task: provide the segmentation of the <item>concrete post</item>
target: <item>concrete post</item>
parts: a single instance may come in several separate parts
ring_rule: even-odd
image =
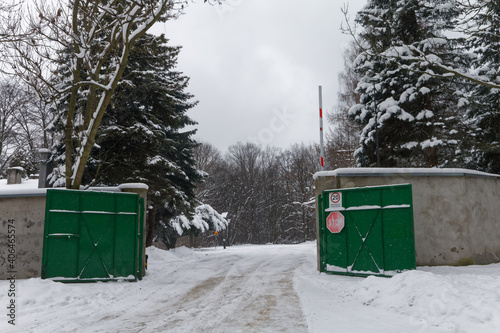
[[[340,188],[337,177],[335,176],[323,176],[315,178],[315,191],[316,213],[316,237],[317,253],[320,254],[320,247],[319,240],[320,242],[319,233],[320,223],[324,222],[320,221],[318,196],[321,195],[324,190],[332,189],[336,189]],[[320,272],[320,257],[318,254],[317,259],[317,268]]]
[[[21,184],[22,180],[22,174],[24,170],[22,167],[12,167],[7,169],[7,183],[8,185],[15,184]]]
[[[39,177],[38,188],[46,188],[50,187],[49,181],[47,179],[48,175],[52,172],[52,163],[49,162],[50,154],[50,150],[43,148],[39,150],[40,157],[39,166]]]

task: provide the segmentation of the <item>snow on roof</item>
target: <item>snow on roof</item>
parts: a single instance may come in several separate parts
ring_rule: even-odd
[[[401,175],[410,176],[463,176],[476,177],[499,178],[500,175],[481,172],[479,171],[457,168],[339,168],[339,169],[328,171],[321,171],[314,174],[313,178],[332,176],[397,176]]]

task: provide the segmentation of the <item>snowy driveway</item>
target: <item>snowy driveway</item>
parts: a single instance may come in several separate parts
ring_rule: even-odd
[[[294,270],[306,261],[302,246],[281,251],[279,247],[253,246],[239,246],[195,251],[184,248],[168,251],[149,249],[149,273],[141,282],[133,283],[62,284],[38,279],[18,281],[19,287],[17,328],[24,332],[228,332],[307,332],[306,320],[302,312],[299,299],[293,287]]]
[[[298,297],[293,288],[293,270],[297,263],[297,256],[289,252],[279,253],[254,247],[253,255],[249,256],[248,250],[243,247],[229,248],[225,252],[219,247],[216,251],[211,249],[193,253],[200,258],[190,263],[162,261],[162,257],[155,257],[155,253],[150,253],[152,270],[158,265],[171,266],[174,271],[166,272],[164,284],[159,277],[157,288],[148,292],[148,296],[140,299],[146,307],[141,311],[131,309],[112,318],[103,317],[94,328],[101,326],[104,332],[109,332],[109,328],[118,325],[124,330],[137,331],[144,326],[146,332],[307,332],[307,328]],[[135,303],[133,299],[126,303]]]
[[[364,278],[321,274],[316,271],[316,247],[314,242],[296,245],[251,245],[195,250],[179,248],[169,252],[149,247],[149,272],[143,280],[135,283],[123,282],[67,284],[38,279],[16,280],[16,326],[9,325],[7,315],[0,320],[0,332],[44,333],[61,332],[86,332],[125,333],[129,332],[210,333],[268,332],[351,333],[365,332],[396,333],[477,333],[500,333],[500,264],[462,267],[423,267],[388,278],[372,277]],[[9,281],[0,281],[0,306],[5,309],[9,302],[8,293]]]

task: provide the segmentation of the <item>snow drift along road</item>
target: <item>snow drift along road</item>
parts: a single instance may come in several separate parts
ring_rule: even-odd
[[[320,274],[315,269],[316,255],[315,242],[296,245],[233,246],[224,250],[220,247],[197,250],[179,248],[169,252],[149,247],[149,271],[143,281],[135,283],[121,282],[77,284],[64,284],[40,279],[16,280],[17,295],[16,326],[8,325],[6,314],[0,322],[0,332],[180,332],[320,332],[399,332],[500,332],[500,264],[484,266],[420,268],[416,271],[406,272],[389,279],[377,277],[362,278]],[[5,314],[9,300],[7,293],[9,281],[0,281],[0,302]]]

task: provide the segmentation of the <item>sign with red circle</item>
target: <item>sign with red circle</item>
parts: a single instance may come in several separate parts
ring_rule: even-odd
[[[341,208],[342,206],[342,194],[339,192],[332,192],[330,193],[329,194],[329,208]]]
[[[326,225],[328,230],[332,233],[340,233],[344,227],[345,225],[345,220],[343,215],[339,212],[331,212],[328,216],[326,220]]]

